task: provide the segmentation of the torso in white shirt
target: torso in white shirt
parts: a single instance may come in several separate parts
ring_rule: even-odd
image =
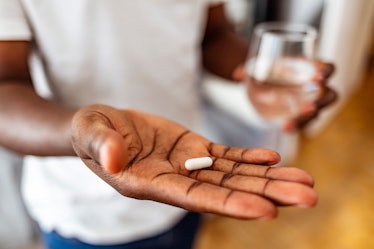
[[[200,44],[204,27],[208,0],[63,0],[23,0],[19,1],[9,0],[0,0],[0,39],[31,39],[35,41],[35,51],[46,72],[46,79],[54,100],[69,106],[77,107],[93,103],[103,103],[122,108],[133,108],[170,118],[183,124],[192,129],[197,129],[199,116],[199,91],[198,87],[200,60]],[[177,208],[149,201],[140,201],[123,197],[86,168],[78,158],[70,157],[49,157],[45,158],[27,157],[25,161],[24,182],[23,188],[25,199],[31,213],[45,230],[56,230],[64,236],[73,236],[90,243],[106,244],[121,243],[152,235],[166,229],[179,220],[185,211]]]

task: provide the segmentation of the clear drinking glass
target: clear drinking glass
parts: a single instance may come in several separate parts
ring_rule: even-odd
[[[246,64],[246,73],[245,82],[247,86],[249,98],[254,108],[262,118],[273,124],[282,124],[286,121],[296,117],[301,113],[300,108],[306,104],[312,102],[318,98],[322,91],[318,82],[313,79],[316,74],[316,70],[314,62],[315,57],[317,34],[316,29],[308,25],[292,23],[272,22],[259,24],[255,27],[248,57]]]

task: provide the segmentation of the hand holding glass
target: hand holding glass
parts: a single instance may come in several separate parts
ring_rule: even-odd
[[[246,74],[245,81],[247,85],[249,99],[260,116],[272,123],[281,124],[300,115],[302,107],[316,100],[322,94],[322,89],[319,82],[313,79],[316,74],[316,69],[314,61],[317,33],[314,28],[307,25],[286,23],[264,23],[257,26],[254,31],[253,38],[246,67]]]

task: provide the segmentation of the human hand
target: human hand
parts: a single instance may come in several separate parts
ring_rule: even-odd
[[[286,121],[283,125],[283,130],[289,132],[304,128],[311,120],[315,119],[323,108],[331,104],[335,101],[337,97],[337,93],[326,84],[328,80],[334,71],[334,67],[331,63],[327,63],[320,60],[315,60],[314,65],[316,69],[316,73],[312,77],[310,80],[320,86],[320,91],[319,95],[315,101],[302,105],[299,113],[296,117]],[[246,75],[245,69],[243,65],[239,65],[234,71],[232,77],[235,81],[243,82]],[[281,92],[279,92],[279,99],[282,99]],[[248,90],[248,95],[254,94]],[[256,93],[257,95],[260,89],[259,88]]]
[[[256,149],[234,148],[213,143],[175,123],[159,117],[131,110],[121,110],[101,105],[93,105],[81,109],[75,114],[72,124],[72,141],[75,151],[89,168],[123,195],[134,198],[152,200],[184,208],[191,211],[213,213],[239,218],[250,219],[267,219],[274,218],[277,213],[277,206],[287,206],[308,207],[315,206],[318,197],[313,189],[313,178],[308,174],[300,169],[284,167],[269,167],[279,162],[280,158],[276,152],[264,149]],[[184,163],[188,158],[208,156],[212,158],[214,163],[211,167],[201,170],[189,171],[184,168]]]
[[[321,88],[321,94],[318,99],[314,102],[309,104],[302,107],[302,111],[299,116],[292,120],[290,120],[284,124],[283,129],[289,132],[304,128],[309,122],[317,117],[322,109],[336,101],[337,97],[336,91],[330,88],[327,84],[328,80],[333,73],[335,69],[334,64],[324,62],[320,60],[315,60],[316,73],[312,80],[320,84]]]

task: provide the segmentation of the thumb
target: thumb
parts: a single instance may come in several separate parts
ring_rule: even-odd
[[[120,172],[127,163],[128,161],[128,157],[127,148],[124,141],[122,137],[119,133],[114,130],[110,129],[105,129],[107,130],[101,132],[95,136],[92,141],[92,145],[90,146],[93,150],[92,156],[97,158],[97,160],[104,170],[111,174],[115,174]]]
[[[71,128],[72,132],[72,144],[78,156],[85,161],[89,160],[95,162],[104,170],[109,173],[114,174],[120,172],[128,160],[127,148],[122,135],[115,130],[108,121],[108,119],[102,115],[96,112],[87,112],[83,110],[77,113],[73,119]]]

